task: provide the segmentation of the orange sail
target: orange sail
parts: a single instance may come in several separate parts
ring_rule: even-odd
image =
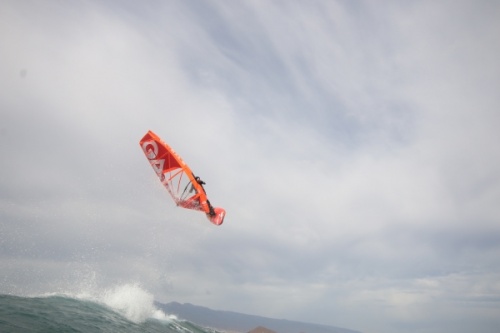
[[[140,145],[146,157],[159,178],[161,182],[170,194],[177,205],[184,208],[196,210],[204,212],[209,220],[216,225],[222,224],[226,213],[224,209],[219,207],[213,207],[208,200],[203,184],[199,177],[196,177],[189,167],[173,149],[159,138],[155,133],[149,131],[140,141]]]

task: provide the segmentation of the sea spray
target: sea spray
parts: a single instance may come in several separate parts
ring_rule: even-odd
[[[154,296],[150,293],[142,288],[139,283],[133,283],[118,285],[104,289],[98,288],[94,280],[89,284],[81,284],[75,285],[74,291],[64,291],[45,293],[37,296],[42,297],[46,297],[59,296],[93,302],[104,305],[123,316],[127,319],[135,323],[142,323],[151,318],[162,321],[171,321],[177,319],[174,315],[167,315],[162,311],[155,307],[154,302]]]
[[[111,308],[119,312],[132,322],[139,323],[143,322],[149,318],[153,318],[161,320],[167,320],[168,318],[162,311],[157,309],[154,305],[154,296],[140,287],[138,284],[127,284],[118,286],[106,291],[103,296],[101,301]]]

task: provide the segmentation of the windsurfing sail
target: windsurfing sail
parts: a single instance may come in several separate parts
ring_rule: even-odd
[[[177,206],[204,212],[209,220],[216,225],[222,224],[226,213],[224,209],[219,207],[214,207],[210,204],[203,186],[204,182],[200,178],[195,176],[191,169],[171,147],[160,139],[155,133],[149,131],[140,141],[140,145],[151,166],[158,176],[161,182],[170,194]]]

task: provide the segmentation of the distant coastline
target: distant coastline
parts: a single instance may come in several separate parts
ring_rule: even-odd
[[[187,303],[183,304],[176,302],[172,302],[165,304],[156,302],[156,306],[166,313],[175,315],[180,319],[188,320],[202,326],[209,327],[229,333],[247,333],[259,327],[271,330],[277,333],[362,333],[355,330],[333,326],[280,319],[276,319],[227,311],[213,310],[208,308]]]

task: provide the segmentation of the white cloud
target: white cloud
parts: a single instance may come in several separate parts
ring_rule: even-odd
[[[216,308],[332,324],[372,332],[436,332],[467,331],[468,326],[455,326],[452,319],[462,317],[493,333],[498,292],[498,209],[499,186],[498,83],[497,5],[487,2],[351,4],[335,2],[226,2],[196,3],[174,2],[145,5],[88,2],[46,5],[12,2],[5,3],[0,14],[0,36],[4,57],[0,65],[1,232],[0,259],[6,269],[2,279],[7,290],[46,292],[88,275],[72,273],[95,271],[97,284],[140,283],[162,301],[186,301]],[[228,209],[227,222],[220,228],[212,227],[201,214],[174,207],[139,149],[138,141],[149,128],[160,134],[205,179],[211,201]],[[66,282],[51,284],[56,273],[63,266]],[[27,272],[36,272],[36,281],[29,281]]]

